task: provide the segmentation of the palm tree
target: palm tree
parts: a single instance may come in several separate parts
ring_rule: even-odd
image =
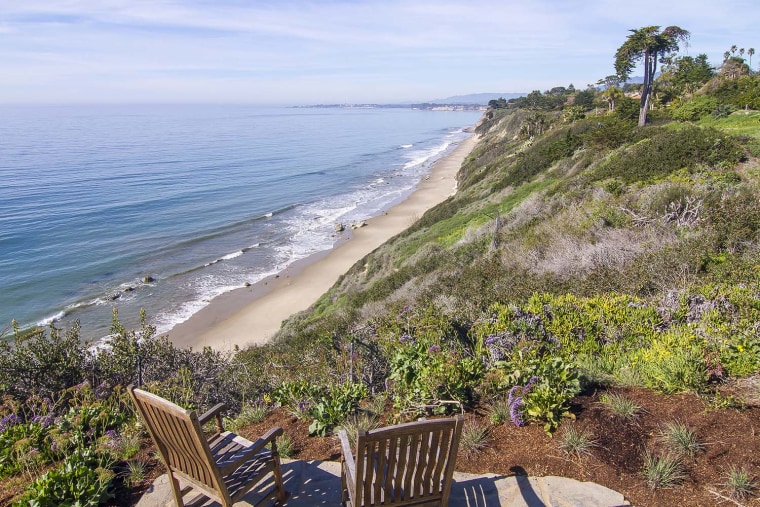
[[[749,57],[749,62],[750,72],[751,70],[751,63],[752,57],[755,53],[755,49],[753,48],[749,48],[747,52],[747,53]]]
[[[732,45],[730,49],[731,54],[733,55],[735,54],[737,50],[737,46],[736,45]]]
[[[602,96],[608,103],[609,107],[609,111],[614,111],[615,107],[617,101],[624,97],[624,94],[621,88],[613,85],[608,87],[602,92]]]

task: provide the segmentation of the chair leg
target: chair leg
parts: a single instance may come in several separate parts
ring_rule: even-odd
[[[275,483],[277,503],[281,504],[286,501],[289,495],[284,488],[280,459],[274,443],[272,445],[272,456],[274,464],[273,474]]]
[[[345,461],[341,458],[341,505],[346,505],[347,495],[347,485],[345,471]]]
[[[178,480],[175,478],[171,472],[168,472],[168,475],[172,490],[175,500],[177,507],[184,507],[183,494]]]

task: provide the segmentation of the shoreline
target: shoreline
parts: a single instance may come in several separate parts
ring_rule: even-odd
[[[394,236],[407,229],[429,209],[443,201],[456,191],[456,176],[463,162],[477,144],[476,134],[460,142],[449,154],[435,162],[427,176],[417,184],[410,195],[383,214],[364,221],[366,225],[355,229],[348,227],[338,237],[333,248],[297,261],[278,274],[267,277],[247,287],[239,288],[214,298],[209,304],[186,320],[164,333],[175,346],[199,348],[207,346],[220,350],[230,350],[237,346],[241,348],[251,345],[267,343],[280,329],[283,321],[295,314],[308,309],[344,274],[357,262]]]

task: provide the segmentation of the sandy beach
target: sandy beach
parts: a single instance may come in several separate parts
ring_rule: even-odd
[[[460,143],[450,154],[435,163],[430,173],[405,200],[390,209],[384,214],[366,221],[364,226],[341,233],[336,246],[330,250],[295,263],[278,275],[264,279],[248,287],[239,289],[215,298],[210,304],[167,333],[170,340],[177,346],[199,348],[206,346],[222,350],[265,343],[280,329],[282,321],[294,314],[307,309],[337,281],[352,265],[391,238],[409,227],[429,209],[456,192],[456,175],[463,162],[477,143],[475,135]]]

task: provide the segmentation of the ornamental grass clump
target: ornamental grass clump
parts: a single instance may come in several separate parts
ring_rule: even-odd
[[[269,413],[269,407],[262,403],[246,404],[241,411],[228,425],[230,430],[234,431],[245,426],[262,422]]]
[[[623,419],[630,419],[635,417],[642,408],[632,400],[622,395],[615,393],[603,393],[600,397],[600,403],[607,407],[613,414]]]
[[[559,437],[559,448],[569,455],[574,455],[580,459],[584,455],[591,455],[591,449],[597,445],[596,441],[592,437],[591,433],[586,430],[578,430],[573,424],[565,429]]]
[[[293,456],[295,452],[295,446],[292,437],[286,433],[282,433],[284,434],[277,439],[277,449],[280,456],[284,457],[289,458]]]
[[[652,490],[664,488],[672,487],[680,483],[686,476],[681,457],[669,454],[658,456],[647,451],[644,457],[644,463],[642,471],[648,485]]]
[[[360,408],[365,411],[378,416],[382,415],[385,411],[385,409],[388,399],[387,395],[383,393],[370,397],[366,399],[361,403]]]
[[[704,445],[699,442],[695,432],[686,425],[679,422],[672,422],[666,424],[661,430],[660,435],[660,439],[671,452],[690,458],[694,458],[699,451],[703,449]]]
[[[127,468],[124,474],[124,483],[129,487],[133,487],[140,484],[145,480],[147,465],[144,461],[137,459],[139,460],[131,460],[127,462]]]
[[[757,488],[755,479],[750,474],[744,467],[731,466],[731,467],[726,474],[726,481],[724,485],[728,491],[729,496],[736,500],[744,500],[753,495]]]
[[[511,419],[511,407],[508,400],[503,397],[500,397],[492,402],[489,412],[489,419],[492,424],[497,425],[502,424]]]
[[[335,428],[335,433],[342,429],[346,432],[349,442],[353,448],[357,439],[358,432],[361,430],[366,431],[372,430],[381,427],[377,415],[365,413],[360,413],[349,417],[339,426]]]
[[[476,422],[467,420],[463,426],[460,443],[460,447],[463,453],[467,457],[471,457],[484,449],[488,446],[490,439],[490,431],[487,427]]]

